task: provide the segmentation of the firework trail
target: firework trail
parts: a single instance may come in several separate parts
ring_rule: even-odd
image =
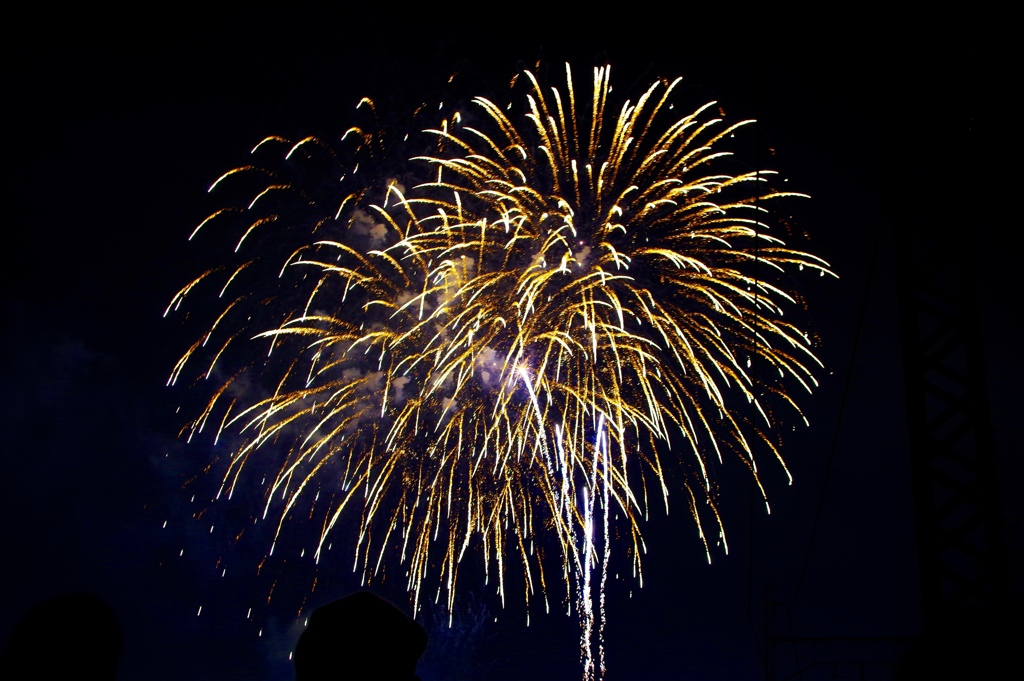
[[[428,587],[451,608],[466,551],[482,549],[483,567],[504,602],[509,579],[516,580],[527,602],[555,594],[582,623],[581,652],[585,678],[603,675],[604,590],[613,545],[624,552],[642,584],[642,519],[651,503],[681,488],[702,540],[725,536],[716,504],[715,470],[727,454],[743,460],[762,492],[754,442],[785,466],[771,431],[779,405],[800,413],[790,390],[812,390],[817,362],[806,334],[781,317],[794,300],[784,287],[784,272],[807,269],[831,275],[827,263],[770,235],[766,205],[795,194],[772,190],[770,171],[728,173],[724,140],[749,121],[728,125],[713,116],[713,102],[679,119],[671,114],[674,82],[656,82],[636,100],[612,109],[609,67],[595,68],[590,95],[579,99],[568,64],[564,89],[545,89],[529,70],[513,80],[512,103],[505,109],[485,98],[439,116],[403,178],[419,172],[422,180],[407,189],[381,162],[381,130],[351,128],[341,146],[268,137],[253,152],[282,151],[277,162],[232,170],[213,184],[245,186],[252,200],[214,213],[199,228],[238,230],[235,262],[209,271],[176,294],[167,312],[201,289],[219,296],[223,310],[175,366],[169,382],[180,380],[187,364],[216,386],[203,412],[185,428],[189,438],[205,429],[232,432],[233,447],[219,494],[231,495],[252,466],[267,474],[265,508],[282,532],[288,517],[306,516],[320,525],[315,559],[344,513],[360,519],[353,566],[367,578],[389,562],[404,565],[415,610]]]

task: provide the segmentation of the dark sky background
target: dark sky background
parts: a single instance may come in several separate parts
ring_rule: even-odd
[[[255,574],[269,543],[259,529],[234,542],[250,510],[213,506],[197,521],[211,483],[204,478],[184,487],[209,461],[209,451],[177,439],[188,398],[163,384],[188,340],[161,312],[203,257],[185,238],[213,205],[205,192],[213,178],[246,161],[248,150],[267,134],[333,136],[347,127],[354,104],[365,94],[395,113],[436,95],[454,69],[496,88],[540,57],[554,67],[569,59],[578,72],[608,60],[616,86],[637,88],[660,76],[684,75],[684,100],[694,105],[716,98],[732,119],[755,117],[761,121],[749,144],[776,150],[768,164],[814,198],[793,209],[809,250],[831,262],[840,280],[806,279],[807,326],[820,337],[821,389],[805,403],[811,426],[791,433],[784,452],[796,481],[789,487],[779,469],[765,476],[773,513],[768,516],[739,471],[725,472],[723,505],[731,552],[708,563],[685,508],[651,515],[643,589],[627,578],[608,587],[608,679],[762,679],[766,586],[773,588],[777,631],[796,635],[909,636],[919,632],[920,617],[894,261],[887,201],[895,195],[936,216],[950,196],[970,197],[972,224],[936,237],[958,239],[977,266],[1001,497],[1018,590],[1021,586],[1022,470],[1019,265],[1011,247],[1019,222],[1013,178],[1002,173],[1020,132],[1006,125],[1010,88],[1008,48],[988,31],[1000,21],[926,17],[881,25],[873,18],[679,11],[561,23],[524,12],[502,24],[379,15],[212,15],[195,18],[168,16],[122,31],[111,16],[88,14],[10,25],[4,60],[5,157],[0,438],[0,515],[4,526],[0,572],[0,646],[27,607],[72,589],[92,591],[114,608],[125,635],[119,679],[291,679],[289,654],[310,609],[359,587],[342,560],[317,574],[309,561],[277,562]],[[432,640],[419,672],[424,681],[456,677],[460,667],[494,679],[578,677],[578,630],[573,619],[533,608],[529,628],[514,596],[504,611],[493,593],[469,583],[452,634],[436,624],[429,607],[422,618]],[[953,167],[944,130],[969,125],[975,154],[969,167]],[[889,180],[893,167],[920,178],[911,199]],[[404,605],[403,579],[388,579],[375,590]],[[900,647],[882,645],[864,655],[881,663],[897,658]],[[785,649],[778,663],[791,671],[810,660]]]

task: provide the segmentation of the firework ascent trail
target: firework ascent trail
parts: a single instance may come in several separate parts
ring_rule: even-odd
[[[563,89],[544,88],[529,70],[513,80],[508,108],[480,96],[460,109],[437,109],[435,127],[411,135],[422,144],[401,178],[373,170],[388,131],[352,128],[339,144],[268,137],[252,151],[276,160],[231,170],[210,188],[228,192],[232,183],[247,200],[214,213],[194,231],[231,230],[232,259],[189,283],[170,302],[168,314],[203,290],[220,306],[199,338],[174,367],[169,383],[191,377],[215,386],[204,410],[184,429],[189,438],[205,430],[233,442],[218,496],[233,494],[250,468],[265,478],[265,508],[281,534],[300,515],[319,526],[313,554],[318,562],[343,514],[359,519],[352,566],[367,578],[388,562],[405,568],[414,611],[427,589],[451,608],[467,553],[482,553],[484,571],[503,601],[510,582],[529,600],[555,601],[581,618],[584,678],[603,676],[604,593],[611,554],[621,551],[642,585],[642,521],[650,505],[677,493],[687,503],[710,561],[709,541],[726,541],[717,505],[716,467],[735,455],[748,467],[763,495],[754,443],[785,468],[773,428],[779,408],[801,414],[791,393],[812,390],[816,360],[807,334],[783,319],[784,307],[798,307],[786,285],[795,269],[833,275],[823,259],[789,248],[771,232],[769,207],[794,193],[775,190],[771,171],[732,172],[726,140],[750,120],[726,125],[710,103],[681,118],[672,115],[674,82],[656,82],[635,101],[612,107],[609,67],[595,68],[591,95],[580,97],[567,64]]]

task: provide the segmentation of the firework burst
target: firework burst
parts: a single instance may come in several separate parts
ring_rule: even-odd
[[[223,309],[173,369],[171,383],[195,362],[216,386],[203,412],[186,429],[190,437],[206,428],[234,434],[220,494],[232,494],[246,469],[268,470],[265,509],[281,532],[289,516],[306,516],[320,526],[314,557],[319,560],[331,531],[346,514],[359,519],[353,567],[369,577],[389,562],[404,565],[415,610],[426,586],[451,607],[466,553],[479,551],[503,601],[510,581],[549,608],[552,594],[581,617],[584,677],[603,674],[603,597],[611,551],[621,548],[642,581],[640,522],[650,504],[680,490],[704,542],[725,535],[716,504],[715,470],[726,456],[739,456],[761,488],[754,442],[784,466],[771,430],[781,404],[800,414],[790,390],[812,390],[817,363],[806,335],[781,317],[794,300],[781,283],[788,269],[831,274],[825,261],[787,246],[770,232],[767,207],[792,194],[773,190],[769,171],[728,173],[723,141],[749,121],[728,125],[711,115],[712,103],[678,119],[671,114],[674,82],[656,82],[635,101],[612,108],[608,67],[595,68],[591,92],[578,101],[568,65],[564,89],[544,89],[530,71],[514,80],[511,110],[483,97],[439,117],[404,177],[421,176],[409,189],[381,168],[379,134],[354,127],[344,138],[349,150],[308,138],[295,143],[268,137],[253,153],[284,149],[282,162],[233,170],[213,185],[250,181],[252,201],[217,212],[200,227],[237,225],[237,263],[207,272],[180,291],[167,310],[178,309],[186,296],[205,287],[219,295]]]

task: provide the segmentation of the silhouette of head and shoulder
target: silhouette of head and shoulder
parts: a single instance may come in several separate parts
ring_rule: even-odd
[[[415,664],[426,648],[427,638],[424,629],[395,606],[371,593],[362,591],[316,609],[312,614],[307,628],[298,641],[294,656],[297,681],[355,681],[366,679],[385,681],[417,681]]]
[[[122,645],[121,631],[113,611],[99,598],[89,593],[71,593],[47,600],[29,609],[18,623],[0,659],[0,679],[49,679],[76,678],[102,680],[114,680]]]

